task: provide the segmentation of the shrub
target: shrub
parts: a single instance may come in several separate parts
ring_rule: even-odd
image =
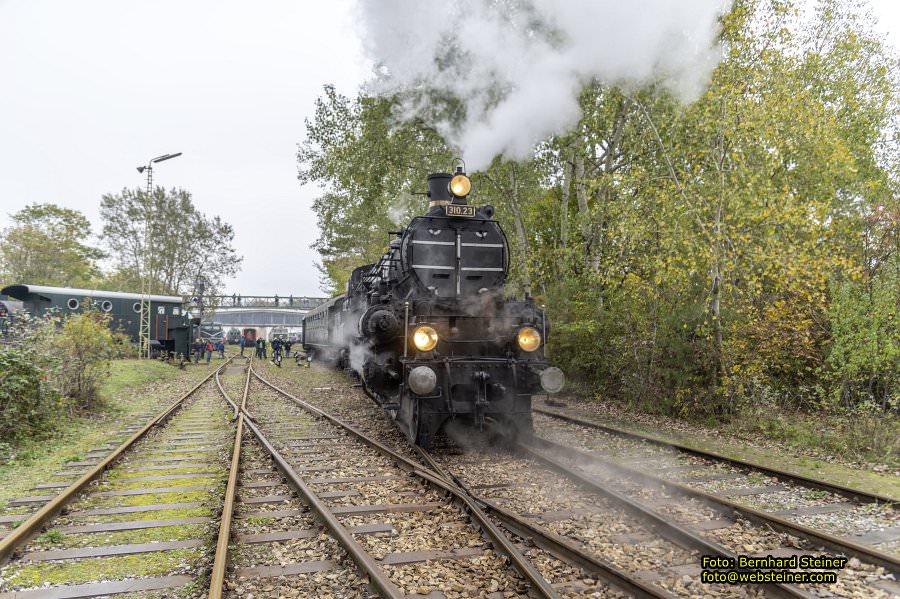
[[[836,381],[836,400],[849,411],[860,405],[875,404],[886,410],[896,410],[899,406],[898,386],[900,382],[900,325],[897,318],[897,290],[900,286],[900,267],[895,270],[886,270],[867,284],[847,282],[832,286],[833,302],[830,315],[833,340],[827,363]]]
[[[73,399],[78,409],[91,409],[96,402],[99,386],[110,374],[110,361],[115,352],[113,335],[109,329],[106,317],[99,312],[91,311],[71,316],[66,319],[55,340],[55,350],[61,359],[61,363],[57,373],[57,382],[61,393],[65,396]]]
[[[41,373],[40,361],[33,350],[11,347],[0,349],[0,440],[9,441],[31,435],[38,431],[56,411],[59,406],[59,396]]]

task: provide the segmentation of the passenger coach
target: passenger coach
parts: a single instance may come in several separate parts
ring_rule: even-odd
[[[24,310],[35,316],[40,316],[53,309],[62,315],[71,314],[93,309],[109,315],[111,328],[124,332],[137,344],[139,338],[141,294],[20,284],[7,286],[0,293],[20,301]],[[190,355],[189,346],[197,325],[185,309],[183,299],[178,296],[150,295],[150,328],[151,352],[157,354],[162,353]]]

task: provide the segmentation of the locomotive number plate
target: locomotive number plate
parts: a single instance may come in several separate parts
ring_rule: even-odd
[[[447,216],[456,217],[475,217],[475,210],[476,206],[472,205],[463,205],[449,204],[445,206],[445,212]]]

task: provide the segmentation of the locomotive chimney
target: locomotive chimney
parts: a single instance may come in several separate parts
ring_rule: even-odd
[[[454,199],[449,189],[449,183],[452,177],[451,173],[435,173],[428,176],[428,196],[430,200],[429,208],[433,208],[450,204]]]

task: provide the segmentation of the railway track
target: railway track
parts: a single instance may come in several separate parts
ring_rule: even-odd
[[[0,572],[0,599],[61,599],[131,593],[186,597],[305,596],[424,598],[475,596],[500,597],[711,596],[733,597],[888,596],[899,589],[886,576],[897,572],[895,556],[790,523],[772,521],[767,514],[631,468],[636,460],[617,460],[582,442],[563,445],[539,436],[511,449],[485,448],[461,435],[431,454],[409,447],[373,404],[344,380],[325,387],[319,374],[304,369],[303,399],[285,389],[286,372],[272,368],[230,365],[230,359],[57,495],[43,497],[36,512],[0,540],[0,555],[7,564]],[[774,584],[741,587],[699,582],[699,555],[766,555],[841,554],[854,558],[838,575],[838,583],[825,586]],[[615,457],[635,454],[634,446]],[[860,497],[839,495],[862,504]]]
[[[804,555],[854,556],[841,572],[838,584],[822,587],[794,584],[765,584],[756,588],[763,594],[782,597],[837,596],[867,597],[888,596],[895,589],[885,574],[897,574],[889,556],[873,554],[799,527],[775,526],[770,519],[695,495],[624,470],[613,470],[565,447],[537,440],[517,445],[515,452],[499,456],[495,448],[460,452],[457,446],[438,454],[434,461],[483,503],[489,512],[510,521],[512,526],[531,525],[530,531],[554,533],[597,557],[606,557],[638,579],[680,595],[691,596],[697,593],[742,594],[746,588],[717,588],[699,584],[700,573],[699,556],[708,555],[736,558],[740,555],[786,557]]]
[[[728,504],[713,502],[628,472],[607,469],[601,480],[596,469],[584,471],[585,455],[570,453],[569,449],[538,440],[532,446],[505,453],[454,444],[432,457],[431,468],[440,468],[471,492],[485,509],[514,532],[524,535],[573,563],[580,563],[590,575],[615,577],[611,570],[624,571],[643,586],[650,585],[665,593],[684,596],[713,593],[725,596],[752,593],[780,596],[889,596],[898,589],[888,576],[894,571],[892,558],[856,551],[850,545],[824,543],[822,535],[806,527],[783,529]],[[825,554],[836,552],[855,557],[839,573],[838,584],[825,586],[770,585],[718,588],[699,583],[699,554],[795,555],[799,553]],[[339,392],[337,383],[330,387],[319,386],[329,405],[341,404],[345,414],[360,413],[359,419],[375,423],[361,411],[365,400],[353,393]]]
[[[244,390],[242,415],[255,441],[245,445],[247,459],[256,466],[268,454],[281,477],[264,468],[248,468],[243,471],[256,478],[240,483],[231,560],[219,553],[215,563],[234,565],[223,570],[224,593],[321,594],[329,592],[337,596],[365,596],[367,579],[374,592],[383,597],[559,597],[557,592],[461,491],[430,471],[266,381],[250,367]],[[219,596],[214,583],[209,597]],[[219,547],[228,547],[221,536]]]
[[[536,407],[535,427],[541,445],[557,452],[563,446],[577,451],[566,450],[570,462],[575,461],[587,467],[611,470],[655,484],[663,484],[682,493],[692,495],[728,508],[743,510],[748,517],[762,519],[775,528],[791,532],[798,528],[821,535],[820,543],[833,545],[861,559],[870,559],[889,568],[900,569],[900,514],[897,509],[897,499],[791,473],[783,470],[677,444],[671,444],[655,437],[633,433],[583,418]]]
[[[134,432],[127,440],[69,484],[46,483],[42,488],[64,487],[57,495],[46,497],[40,508],[0,540],[0,599],[62,599],[181,589],[189,594],[204,583],[196,574],[208,570],[208,545],[214,537],[215,522],[228,469],[225,460],[232,436],[231,414],[211,383],[216,372],[229,366],[230,359]]]

